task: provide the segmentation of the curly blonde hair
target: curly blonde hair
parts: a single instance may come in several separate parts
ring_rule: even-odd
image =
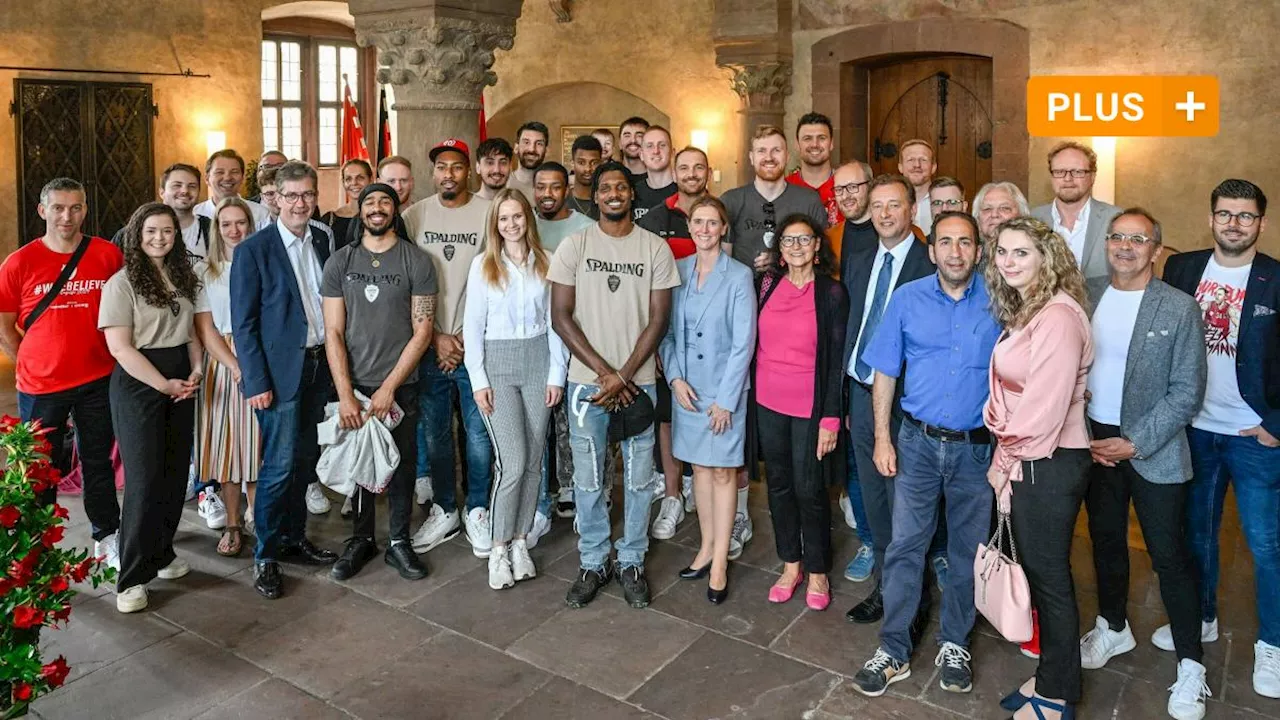
[[[1064,239],[1045,223],[1032,217],[1023,216],[1010,219],[996,228],[995,238],[989,242],[985,250],[988,261],[985,270],[987,287],[992,300],[992,311],[1002,326],[1011,329],[1023,328],[1059,291],[1066,293],[1083,308],[1089,308],[1083,275],[1070,248]],[[1025,298],[1007,283],[999,271],[996,251],[1000,237],[1009,230],[1024,233],[1044,259],[1028,293]]]

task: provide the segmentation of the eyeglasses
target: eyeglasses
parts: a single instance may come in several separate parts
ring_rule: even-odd
[[[772,247],[775,236],[776,222],[776,210],[773,202],[765,202],[761,208],[765,216],[763,223],[765,231],[762,238],[763,244],[767,247]]]
[[[1086,169],[1051,169],[1050,172],[1052,177],[1056,179],[1063,179],[1069,174],[1072,178],[1080,179],[1090,175],[1093,171]]]
[[[265,199],[274,199],[278,197],[279,193],[273,190],[265,190],[260,192],[260,196]]]
[[[870,184],[870,181],[857,182],[834,186],[833,188],[835,197],[852,196],[858,192],[864,187]]]
[[[1214,222],[1219,225],[1229,225],[1234,218],[1241,227],[1249,227],[1253,225],[1258,218],[1263,217],[1263,215],[1246,212],[1234,213],[1224,210],[1220,210],[1213,213]]]
[[[1117,245],[1126,242],[1138,247],[1143,247],[1151,243],[1156,242],[1154,238],[1143,234],[1134,234],[1112,233],[1106,236],[1107,242]]]
[[[304,199],[308,202],[314,201],[319,193],[312,191],[307,191],[302,193],[287,193],[277,194],[278,198],[291,205],[295,204],[299,201]]]
[[[931,200],[930,204],[934,208],[939,208],[944,207],[948,210],[959,209],[963,204],[962,200],[949,199],[945,200],[939,199]]]
[[[780,245],[783,247],[789,247],[797,245],[801,247],[809,247],[817,240],[816,236],[810,235],[785,235],[780,238]]]

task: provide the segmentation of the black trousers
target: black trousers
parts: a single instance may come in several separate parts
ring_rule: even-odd
[[[120,591],[146,583],[155,578],[158,570],[175,560],[173,541],[182,511],[194,437],[195,400],[177,401],[130,376],[120,365],[113,372],[110,383],[111,411],[125,473],[125,486],[119,538],[121,568],[116,585]],[[191,372],[187,346],[140,351],[165,378],[187,378]]]
[[[112,445],[115,441],[110,403],[110,376],[59,392],[35,395],[18,393],[19,413],[22,421],[37,420],[50,431],[47,438],[52,446],[51,462],[64,476],[70,472],[72,458],[65,446],[68,417],[74,418],[76,441],[82,467],[84,508],[91,525],[94,540],[99,541],[118,531],[121,511],[116,492],[115,477],[111,460]],[[53,502],[55,491],[51,490],[47,501]]]
[[[1129,503],[1131,498],[1160,586],[1161,596],[1169,616],[1177,657],[1201,661],[1203,654],[1201,640],[1198,581],[1190,555],[1186,532],[1186,507],[1190,484],[1186,482],[1159,484],[1148,481],[1126,460],[1113,467],[1093,464],[1086,501],[1098,589],[1100,614],[1116,632],[1126,624],[1130,566],[1128,544]],[[1094,438],[1101,439],[1119,437],[1119,427],[1091,421]]]
[[[874,420],[871,391],[865,386],[851,379],[849,383],[850,389],[850,434],[865,511],[872,535],[875,561],[874,575],[877,579],[881,578],[885,562],[885,552],[892,540],[893,503],[895,494],[895,478],[882,476],[874,464]],[[891,434],[895,447],[901,421],[896,415],[891,420]]]
[[[1042,656],[1036,674],[1036,691],[1042,696],[1077,703],[1081,697],[1081,669],[1079,615],[1070,564],[1070,554],[1075,522],[1088,486],[1091,455],[1087,449],[1057,448],[1052,458],[1022,462],[1023,479],[1013,485],[1011,514],[1015,541],[1029,583],[1032,603],[1038,612]]]
[[[410,527],[414,498],[417,450],[418,388],[416,383],[401,385],[395,392],[395,401],[405,415],[391,433],[401,458],[385,490],[390,510],[389,527],[390,540],[410,540]],[[360,486],[354,500],[355,508],[353,527],[353,536],[374,540],[377,495]],[[356,390],[371,398],[378,388],[367,386],[355,386]]]
[[[778,556],[785,562],[802,562],[805,573],[830,573],[833,560],[831,541],[831,512],[829,495],[816,458],[816,446],[811,447],[808,437],[809,418],[794,418],[777,413],[757,404],[758,431],[761,454],[765,463],[769,504],[775,533]]]

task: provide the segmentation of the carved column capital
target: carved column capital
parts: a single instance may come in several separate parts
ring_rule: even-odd
[[[759,109],[782,108],[786,97],[792,92],[792,64],[788,61],[768,61],[756,63],[721,63],[720,67],[730,70],[733,74],[731,82],[732,87],[742,100],[744,108]]]
[[[361,47],[375,46],[378,50],[377,82],[396,86],[396,110],[406,109],[478,110],[483,87],[496,84],[496,74],[491,70],[497,49],[510,50],[514,44],[514,17],[509,25],[452,17],[435,17],[424,20],[398,18],[377,20],[365,24],[357,22],[357,42]]]

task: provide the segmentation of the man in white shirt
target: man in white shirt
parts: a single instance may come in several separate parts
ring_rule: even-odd
[[[1120,208],[1092,197],[1092,191],[1096,177],[1097,157],[1092,149],[1077,142],[1069,141],[1056,145],[1048,154],[1049,170],[1055,196],[1054,202],[1033,209],[1031,215],[1051,226],[1066,240],[1086,278],[1106,277],[1109,271],[1107,266],[1105,236],[1108,223],[1119,213]]]
[[[512,173],[507,185],[523,191],[527,198],[532,196],[532,192],[535,170],[544,162],[550,137],[548,128],[542,122],[530,121],[520,126],[517,132],[515,152],[518,158],[518,166]]]
[[[207,161],[205,171],[208,188],[208,199],[196,205],[193,210],[194,214],[211,219],[218,202],[227,197],[238,197],[244,180],[245,172],[245,161],[234,149],[224,149],[213,153]],[[251,200],[245,200],[251,211],[255,230],[260,230],[272,223],[269,211],[262,205]]]
[[[938,169],[932,145],[923,139],[910,139],[903,143],[899,150],[898,172],[912,183],[916,199],[913,222],[926,235],[931,231],[933,214],[930,195],[933,178]]]

